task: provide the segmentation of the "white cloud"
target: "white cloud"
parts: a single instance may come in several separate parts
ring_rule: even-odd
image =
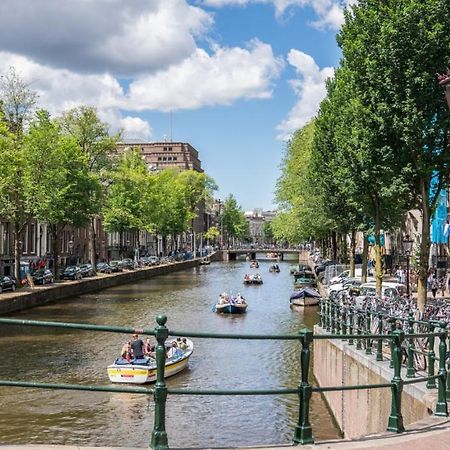
[[[282,17],[288,9],[293,8],[311,7],[319,18],[311,24],[315,27],[322,29],[326,28],[339,29],[342,24],[344,19],[343,12],[344,8],[351,2],[355,2],[357,0],[203,0],[203,4],[218,8],[228,6],[244,6],[250,4],[260,3],[273,5],[275,9],[275,13],[277,17]]]
[[[181,61],[196,50],[195,37],[207,31],[213,22],[212,16],[202,9],[188,4],[186,0],[5,0],[1,0],[0,5],[0,34],[1,50],[12,53],[21,54],[39,63],[57,68],[64,68],[87,73],[110,72],[119,75],[126,75],[157,70]]]
[[[195,53],[180,64],[155,74],[142,77],[131,83],[127,103],[136,110],[155,109],[164,111],[180,109],[193,109],[208,105],[229,104],[238,99],[245,98],[269,98],[272,93],[272,82],[279,74],[283,65],[282,59],[274,56],[270,45],[265,44],[257,40],[252,40],[246,48],[226,48],[215,46],[211,55],[199,48]]]
[[[296,104],[289,113],[287,118],[276,127],[279,132],[278,139],[286,139],[291,133],[303,126],[317,113],[320,103],[326,95],[326,88],[325,83],[326,79],[332,77],[335,70],[331,67],[327,67],[320,69],[312,57],[296,49],[292,49],[288,55],[288,62],[294,67],[299,78],[289,82],[298,99]]]

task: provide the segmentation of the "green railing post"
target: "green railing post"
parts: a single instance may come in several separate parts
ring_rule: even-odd
[[[371,316],[372,312],[370,306],[370,304],[367,308],[366,313],[366,320],[365,333],[367,334],[371,334]],[[366,348],[365,352],[368,356],[372,354],[372,343],[370,338],[366,338]]]
[[[414,357],[414,338],[409,336],[408,341],[407,366],[406,378],[415,378]],[[412,311],[410,311],[408,319],[408,334],[414,334],[414,316]]]
[[[446,328],[447,324],[444,320],[439,323],[440,328],[439,331],[439,365],[438,394],[438,398],[436,406],[436,410],[435,415],[448,417],[448,408],[446,398],[446,381],[447,377],[446,368],[446,363],[445,361],[447,353],[447,348],[446,341],[447,335]]]
[[[383,352],[382,354],[383,346],[383,339],[378,339],[377,342],[377,347],[376,360],[379,361],[383,361]],[[379,321],[378,324],[378,334],[383,334],[383,315],[381,311],[379,311],[377,315]]]
[[[395,330],[393,334],[393,355],[392,355],[394,363],[394,375],[391,381],[392,385],[391,389],[392,393],[391,412],[389,417],[387,430],[399,433],[404,432],[403,418],[401,412],[401,398],[403,386],[403,381],[401,378],[401,345],[404,338],[404,332],[401,330]]]
[[[362,334],[362,315],[360,311],[357,311],[357,334],[360,335]],[[356,347],[357,350],[361,350],[362,348],[362,344],[361,339],[358,338],[357,340]]]
[[[324,321],[324,299],[320,298],[319,303],[319,326],[322,327],[323,327]]]
[[[389,366],[390,368],[394,368],[394,358],[393,360],[394,350],[395,344],[393,339],[391,339],[390,342],[391,357]],[[396,330],[396,319],[395,317],[391,317],[389,318],[390,326],[390,331],[392,335]]]
[[[348,321],[349,329],[349,334],[352,335],[353,335],[354,327],[354,310],[352,306],[350,306],[348,312],[348,317],[349,323]],[[354,341],[353,338],[350,338],[348,342],[349,345],[354,345]]]
[[[327,299],[326,310],[326,331],[329,332],[331,331],[331,300],[329,299]]]
[[[337,305],[336,306],[335,314],[336,316],[336,334],[341,334],[341,330],[342,324],[341,326],[342,318],[342,312],[341,314],[342,309],[341,306]]]
[[[156,319],[158,326],[155,327],[155,335],[157,342],[156,352],[157,374],[157,379],[154,390],[155,411],[154,428],[152,433],[151,446],[153,450],[165,450],[169,448],[167,434],[165,428],[165,408],[168,390],[164,378],[165,363],[166,355],[165,342],[168,336],[168,330],[166,326],[167,318],[165,315],[158,315]]]
[[[347,310],[347,306],[343,306],[342,309],[342,323],[341,321],[342,327],[342,334],[345,335],[347,334],[347,315],[348,317]],[[343,340],[345,340],[344,338]]]
[[[335,317],[335,309],[336,309],[334,301],[332,301],[331,306],[331,333],[334,334],[335,334],[336,330]]]
[[[310,401],[312,393],[312,388],[308,380],[310,365],[310,345],[313,341],[313,333],[310,329],[305,329],[300,332],[302,349],[301,350],[301,383],[299,386],[299,420],[294,433],[293,442],[296,444],[306,445],[314,442],[311,425],[309,421],[309,415]]]
[[[446,399],[449,400],[450,400],[450,359],[449,355],[450,357],[449,351],[450,353],[450,341],[449,344],[448,348],[449,350],[446,355],[447,367],[447,372],[446,391]]]
[[[435,353],[434,349],[435,343],[435,337],[431,334],[428,341],[428,377],[433,377],[435,374]],[[429,389],[436,389],[436,381],[434,378],[427,381],[426,386]],[[428,325],[428,329],[429,333],[434,333],[435,328],[434,324],[430,322]]]

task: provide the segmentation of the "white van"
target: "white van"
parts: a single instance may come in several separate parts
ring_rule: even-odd
[[[403,296],[407,290],[406,285],[400,283],[392,282],[383,282],[381,295],[384,299],[384,297],[388,297]],[[368,282],[370,283],[365,283],[361,285],[360,290],[361,296],[370,296],[376,294],[376,282]]]

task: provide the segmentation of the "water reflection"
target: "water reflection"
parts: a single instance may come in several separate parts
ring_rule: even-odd
[[[288,307],[292,284],[287,263],[280,263],[281,273],[269,273],[270,262],[261,262],[259,270],[265,282],[260,286],[246,286],[242,284],[243,275],[251,270],[245,261],[226,264],[216,263],[187,271],[159,277],[126,286],[122,286],[25,311],[13,316],[30,319],[81,322],[124,326],[153,327],[155,315],[167,313],[169,329],[229,333],[297,333],[302,326],[312,326],[318,318],[314,310],[294,311]],[[152,398],[137,395],[1,388],[0,409],[9,412],[0,414],[0,433],[3,443],[145,446],[149,444],[154,419]],[[298,400],[295,395],[246,397],[170,396],[167,405],[167,428],[170,445],[175,447],[236,446],[289,443],[298,417]],[[72,330],[31,328],[20,326],[8,326],[0,329],[0,352],[8,363],[3,365],[2,378],[56,382],[91,384],[109,384],[105,367],[113,361],[128,336],[114,334]],[[191,358],[189,369],[168,380],[169,386],[205,389],[259,389],[298,385],[300,348],[299,342],[195,339],[195,351]],[[223,316],[210,311],[221,290],[243,294],[249,305],[247,314],[240,316]],[[337,432],[321,399],[314,394],[311,418],[316,438],[336,438]]]

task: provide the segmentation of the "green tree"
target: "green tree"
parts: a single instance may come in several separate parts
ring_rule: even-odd
[[[249,226],[241,207],[238,205],[237,201],[231,193],[224,201],[220,220],[223,228],[222,231],[226,236],[228,248],[231,243],[230,239],[238,238],[249,239]]]

